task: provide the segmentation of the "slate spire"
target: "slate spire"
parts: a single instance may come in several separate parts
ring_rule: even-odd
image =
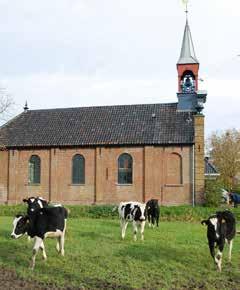
[[[190,28],[188,23],[188,19],[186,19],[186,21],[183,38],[182,43],[181,51],[179,59],[177,63],[178,64],[197,64],[199,63],[196,57],[193,43]]]

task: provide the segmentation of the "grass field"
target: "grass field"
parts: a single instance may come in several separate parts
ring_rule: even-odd
[[[231,264],[227,262],[227,252],[225,247],[223,259],[223,270],[221,274],[216,271],[209,253],[206,237],[206,228],[198,223],[174,222],[161,222],[159,228],[152,229],[145,227],[145,241],[133,241],[131,224],[129,224],[125,241],[120,240],[120,228],[118,220],[88,219],[84,218],[78,219],[69,219],[66,237],[65,257],[59,256],[56,252],[55,247],[56,241],[48,239],[45,242],[48,259],[45,263],[42,259],[41,253],[37,256],[36,267],[33,272],[28,268],[32,249],[32,242],[28,243],[26,236],[18,240],[11,240],[10,235],[12,228],[12,217],[1,217],[0,226],[0,264],[16,271],[19,276],[30,279],[38,279],[47,283],[54,283],[60,286],[69,286],[79,288],[83,286],[87,289],[215,289],[240,289],[240,236],[236,237],[233,248],[233,258]]]

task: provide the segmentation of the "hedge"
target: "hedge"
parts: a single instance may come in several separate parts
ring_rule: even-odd
[[[170,207],[162,206],[160,208],[160,220],[165,221],[185,221],[190,222],[199,221],[205,218],[219,210],[227,209],[227,205],[222,206],[224,207],[214,208],[199,206],[194,207],[188,206],[168,206]],[[99,218],[118,219],[118,214],[117,209],[113,212],[114,205],[79,205],[73,206],[67,205],[66,207],[69,211],[69,218]],[[19,213],[26,213],[26,205],[0,205],[0,216],[14,216]],[[240,220],[240,207],[238,208],[228,208],[235,213],[237,220]]]

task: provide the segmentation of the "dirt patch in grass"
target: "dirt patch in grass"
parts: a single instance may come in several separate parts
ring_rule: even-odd
[[[15,290],[50,290],[77,290],[100,289],[113,289],[130,290],[134,289],[130,287],[126,287],[114,284],[99,280],[93,280],[89,279],[88,281],[85,281],[86,284],[91,286],[85,286],[87,287],[82,286],[78,287],[75,288],[71,286],[59,287],[53,284],[48,284],[48,285],[35,281],[25,279],[21,278],[18,277],[15,271],[1,267],[0,268],[0,290],[4,289],[4,290],[8,289]]]
[[[35,281],[28,281],[28,280],[17,277],[17,274],[12,270],[7,269],[2,267],[0,267],[0,289],[9,289],[20,290],[18,289],[31,290],[33,289],[37,290],[41,290],[56,289],[54,290],[62,289],[55,286],[51,284],[47,285],[44,285]],[[69,288],[69,290],[71,289],[73,288]]]

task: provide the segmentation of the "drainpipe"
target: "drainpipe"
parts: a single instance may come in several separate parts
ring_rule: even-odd
[[[192,205],[194,208],[195,204],[195,145],[193,145],[192,150]]]

